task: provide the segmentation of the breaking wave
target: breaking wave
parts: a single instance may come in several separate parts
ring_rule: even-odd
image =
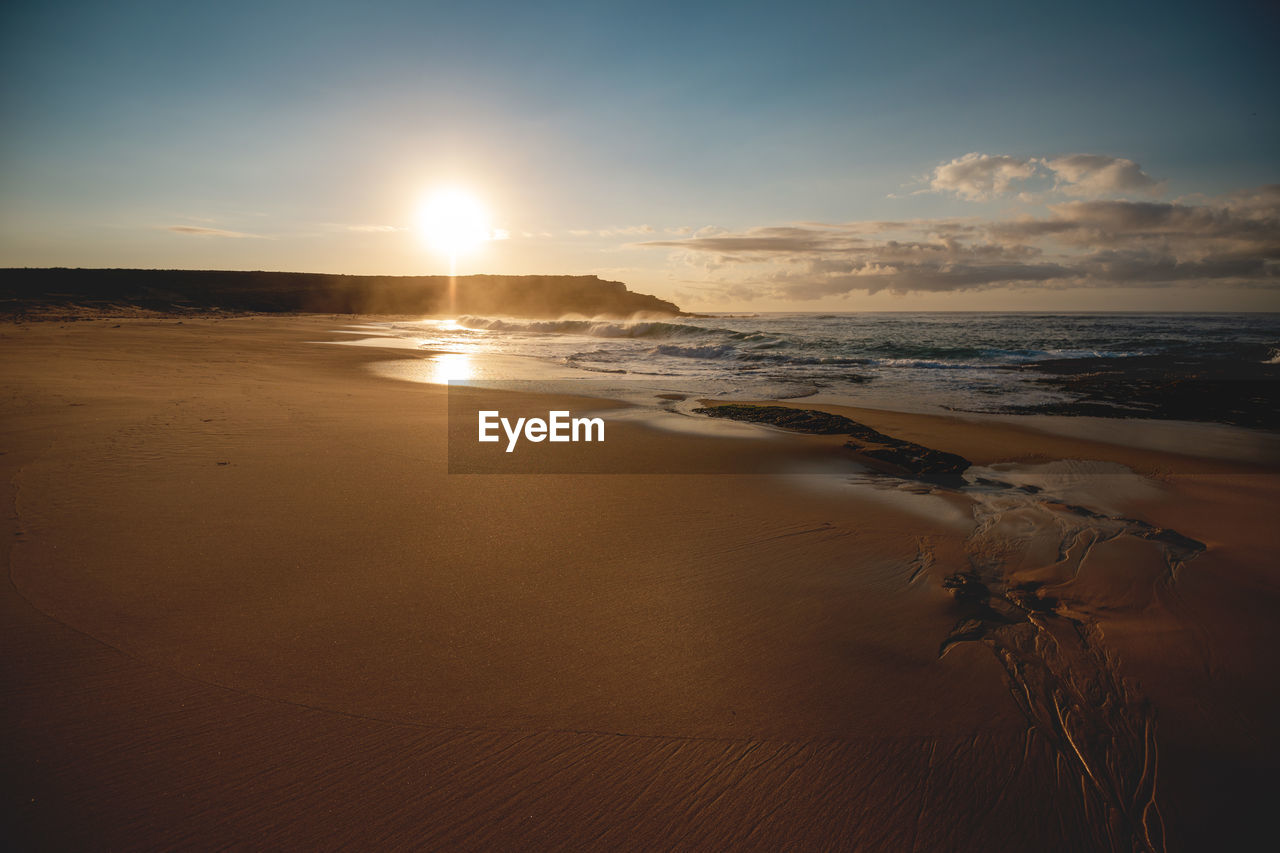
[[[565,319],[536,321],[464,316],[454,321],[457,325],[468,329],[553,335],[577,335],[602,338],[667,338],[690,337],[705,335],[734,335],[732,331],[687,324],[658,321],[613,321],[578,319]]]

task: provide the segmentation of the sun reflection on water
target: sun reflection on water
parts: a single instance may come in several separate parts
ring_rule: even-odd
[[[476,371],[470,355],[462,353],[443,353],[430,359],[428,365],[431,370],[432,378],[426,381],[441,384],[446,384],[451,381],[468,381],[476,378]]]
[[[469,354],[460,353],[439,353],[423,359],[406,359],[376,363],[369,365],[373,372],[385,377],[427,384],[447,384],[452,381],[457,382],[468,382],[478,379],[482,371]]]

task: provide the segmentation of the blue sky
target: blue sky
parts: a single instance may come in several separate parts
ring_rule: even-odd
[[[281,269],[403,274],[447,272],[447,261],[428,250],[413,227],[415,206],[438,185],[462,186],[481,199],[505,235],[459,260],[459,272],[597,273],[699,308],[1092,307],[1280,308],[1276,295],[1276,203],[1262,187],[1280,181],[1280,121],[1276,109],[1275,13],[1266,5],[1107,5],[835,3],[217,3],[124,3],[10,3],[3,13],[3,138],[0,142],[0,264]],[[1030,218],[1049,224],[1016,232],[1002,224]],[[1205,230],[1226,216],[1239,227]]]

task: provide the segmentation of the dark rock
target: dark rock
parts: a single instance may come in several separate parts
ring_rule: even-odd
[[[1031,377],[1039,384],[1068,395],[1071,399],[1050,403],[1004,406],[999,411],[1016,414],[1041,414],[1097,417],[1167,419],[1222,423],[1255,428],[1280,429],[1280,365],[1272,361],[1272,351],[1269,345],[1241,343],[1232,357],[1194,352],[1103,358],[1079,358],[1047,360],[1008,368]]]
[[[858,431],[869,429],[845,417],[815,410],[807,410],[776,406],[761,406],[738,404],[716,406],[695,408],[694,412],[712,417],[768,425],[809,434],[838,435],[853,435]]]
[[[951,592],[958,601],[978,603],[987,601],[991,595],[990,589],[972,572],[955,573],[945,578],[942,583],[943,587]]]
[[[774,426],[802,433],[826,435],[848,435],[853,439],[843,446],[877,467],[891,473],[927,477],[946,477],[957,476],[969,468],[971,463],[959,455],[936,450],[889,436],[846,417],[815,410],[796,409],[787,407],[729,404],[693,409],[697,413],[713,417]]]
[[[906,471],[915,475],[948,476],[958,476],[970,467],[971,462],[958,455],[931,449],[912,443],[895,440],[894,444],[882,447],[873,447],[866,444],[852,441],[846,443],[845,447],[860,455]]]

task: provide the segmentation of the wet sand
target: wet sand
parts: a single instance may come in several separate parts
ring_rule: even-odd
[[[1008,479],[983,494],[872,479],[855,485],[759,475],[447,475],[444,390],[376,376],[363,366],[396,356],[369,348],[308,346],[342,324],[331,317],[214,320],[121,319],[4,325],[5,487],[12,546],[3,598],[5,807],[13,838],[39,849],[267,848],[1056,850],[1202,848],[1263,822],[1280,750],[1269,720],[1277,698],[1267,654],[1280,638],[1273,516],[1280,494],[1275,468],[1048,435],[1023,426],[851,409],[847,415],[880,431],[962,456]],[[669,463],[724,455],[837,457],[839,439],[807,435],[741,443],[620,423],[631,449]],[[1017,487],[1028,466],[1082,459],[1130,467],[1150,490],[1110,491],[1105,513]]]

